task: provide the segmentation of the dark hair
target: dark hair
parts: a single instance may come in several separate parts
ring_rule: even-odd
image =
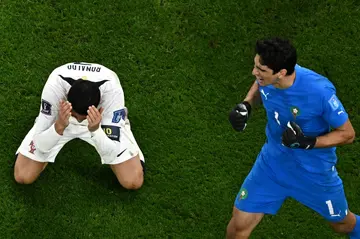
[[[260,63],[272,69],[274,73],[276,73],[283,69],[287,69],[287,75],[291,75],[294,71],[295,66],[297,62],[297,58],[296,49],[292,45],[288,39],[283,39],[276,37],[271,39],[259,40],[256,43],[256,47],[255,51],[260,57]]]
[[[97,85],[96,85],[91,82],[84,80],[78,80],[74,82],[74,83],[71,87],[68,93],[67,98],[68,100],[72,105],[73,110],[77,113],[81,115],[87,115],[87,111],[89,107],[93,105],[96,107],[99,105],[100,99],[100,91]]]

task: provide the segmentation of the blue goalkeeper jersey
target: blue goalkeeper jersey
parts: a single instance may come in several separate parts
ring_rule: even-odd
[[[268,121],[266,127],[267,143],[263,146],[262,151],[263,159],[261,163],[262,167],[269,172],[274,174],[279,180],[286,180],[288,174],[304,174],[304,180],[310,180],[310,182],[323,186],[327,186],[340,183],[335,166],[337,162],[336,147],[326,148],[316,148],[308,150],[302,149],[293,149],[283,146],[281,140],[282,134],[285,130],[288,122],[293,121],[299,125],[306,136],[319,136],[324,135],[330,132],[331,128],[336,128],[344,124],[348,120],[348,115],[339,99],[336,95],[336,90],[333,84],[325,77],[309,69],[296,65],[296,77],[293,85],[286,89],[278,89],[273,86],[259,86],[259,90],[261,94],[263,105],[266,111]]]

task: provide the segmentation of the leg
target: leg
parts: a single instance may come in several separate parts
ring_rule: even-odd
[[[135,190],[140,188],[142,186],[144,179],[143,167],[141,161],[140,163],[140,159],[139,155],[136,156],[119,164],[109,165],[116,176],[119,182],[124,188],[129,189]]]
[[[20,184],[30,184],[34,182],[45,168],[48,164],[45,162],[38,162],[31,159],[19,153],[17,157],[14,169],[14,177],[16,182]]]
[[[319,213],[330,225],[335,232],[343,234],[349,234],[351,239],[360,238],[360,217],[349,210],[347,202],[344,191],[343,185],[341,184],[332,188],[314,188],[310,186],[306,187],[307,189],[307,193],[301,189],[297,189],[294,198],[301,203]]]
[[[249,213],[242,211],[238,210],[235,206],[234,208],[232,217],[227,227],[227,239],[248,239],[251,234],[251,233],[261,220],[265,214],[261,213]]]
[[[20,184],[30,184],[34,182],[45,168],[47,166],[47,162],[40,159],[43,155],[37,150],[33,141],[33,137],[36,125],[35,123],[23,140],[16,153],[16,159],[14,169],[14,177],[16,182]]]
[[[49,162],[54,162],[56,157],[58,153],[61,149],[68,141],[72,139],[71,137],[65,136],[61,139],[58,143],[50,152],[46,153],[39,152],[35,145],[33,141],[33,137],[36,125],[36,122],[32,128],[25,137],[18,149],[16,153],[16,159],[14,169],[14,177],[16,182],[20,184],[30,184],[34,182],[45,168]]]
[[[125,108],[126,112],[125,122],[125,126],[122,130],[122,137],[121,135],[122,147],[129,149],[123,154],[118,159],[120,163],[111,165],[112,170],[116,176],[119,182],[123,187],[127,189],[134,190],[141,188],[144,180],[145,164],[144,156],[139,147],[131,130],[131,125],[129,119],[127,118],[128,112],[127,108]],[[138,152],[135,157],[130,151]]]
[[[349,211],[345,218],[339,222],[329,222],[330,225],[335,232],[343,234],[347,234],[352,233],[355,228],[356,223],[357,225],[357,218],[360,216],[358,216],[353,213]],[[360,238],[360,237],[349,237],[352,238]],[[358,227],[360,226],[359,224]]]
[[[346,215],[342,220],[333,222],[331,220],[329,223],[333,230],[338,233],[343,234],[348,234],[350,237],[350,239],[360,239],[360,216],[355,214],[349,210],[347,208],[345,211],[345,215]],[[342,200],[346,201],[345,194]]]
[[[130,122],[127,118],[125,121],[125,127],[120,127],[120,134],[119,155],[115,158],[107,158],[102,156],[101,160],[103,164],[109,164],[112,170],[116,176],[119,182],[123,187],[127,189],[134,190],[141,188],[144,180],[144,174],[145,170],[144,166],[145,162],[144,156],[139,147],[136,141],[132,132],[131,131]],[[83,140],[94,146],[94,142],[90,138],[84,137],[79,138]]]
[[[267,174],[259,165],[259,160],[260,154],[251,171],[243,183],[234,203],[233,215],[227,227],[227,239],[243,239],[250,237],[251,233],[261,220],[265,214],[270,214],[275,215],[280,208],[287,196],[287,190],[280,185]]]

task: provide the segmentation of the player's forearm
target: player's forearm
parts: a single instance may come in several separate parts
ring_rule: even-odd
[[[92,138],[95,145],[95,147],[100,155],[113,158],[115,159],[117,155],[118,151],[120,148],[114,141],[109,138],[108,137],[103,130],[102,130],[100,126],[96,131],[92,132],[91,133]]]
[[[56,134],[63,135],[65,129],[66,128],[57,122],[59,121],[56,121],[54,125],[55,131],[58,133]]]
[[[323,136],[318,136],[316,141],[315,148],[320,148],[333,147],[348,144],[352,143],[355,137],[356,136],[352,133],[346,132],[348,131],[335,130]]]
[[[55,124],[52,124],[48,129],[40,133],[35,133],[34,138],[34,143],[37,149],[41,151],[42,152],[48,152],[57,144],[61,137],[56,131],[55,126]]]
[[[261,96],[259,90],[259,86],[257,82],[255,81],[248,92],[244,100],[245,101],[249,102],[249,104],[253,107],[259,104],[261,104],[262,100],[261,101]]]

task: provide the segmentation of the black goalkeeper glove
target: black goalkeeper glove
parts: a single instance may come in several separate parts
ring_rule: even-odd
[[[230,113],[229,116],[229,120],[233,128],[237,131],[242,131],[246,128],[247,124],[247,121],[250,115],[251,111],[251,105],[247,102],[245,101],[237,105],[233,109]]]
[[[316,137],[310,137],[304,136],[304,135],[300,127],[294,122],[288,122],[287,127],[287,129],[283,132],[282,137],[282,143],[284,146],[296,149],[296,148],[305,149],[311,149],[315,146],[316,142]]]

